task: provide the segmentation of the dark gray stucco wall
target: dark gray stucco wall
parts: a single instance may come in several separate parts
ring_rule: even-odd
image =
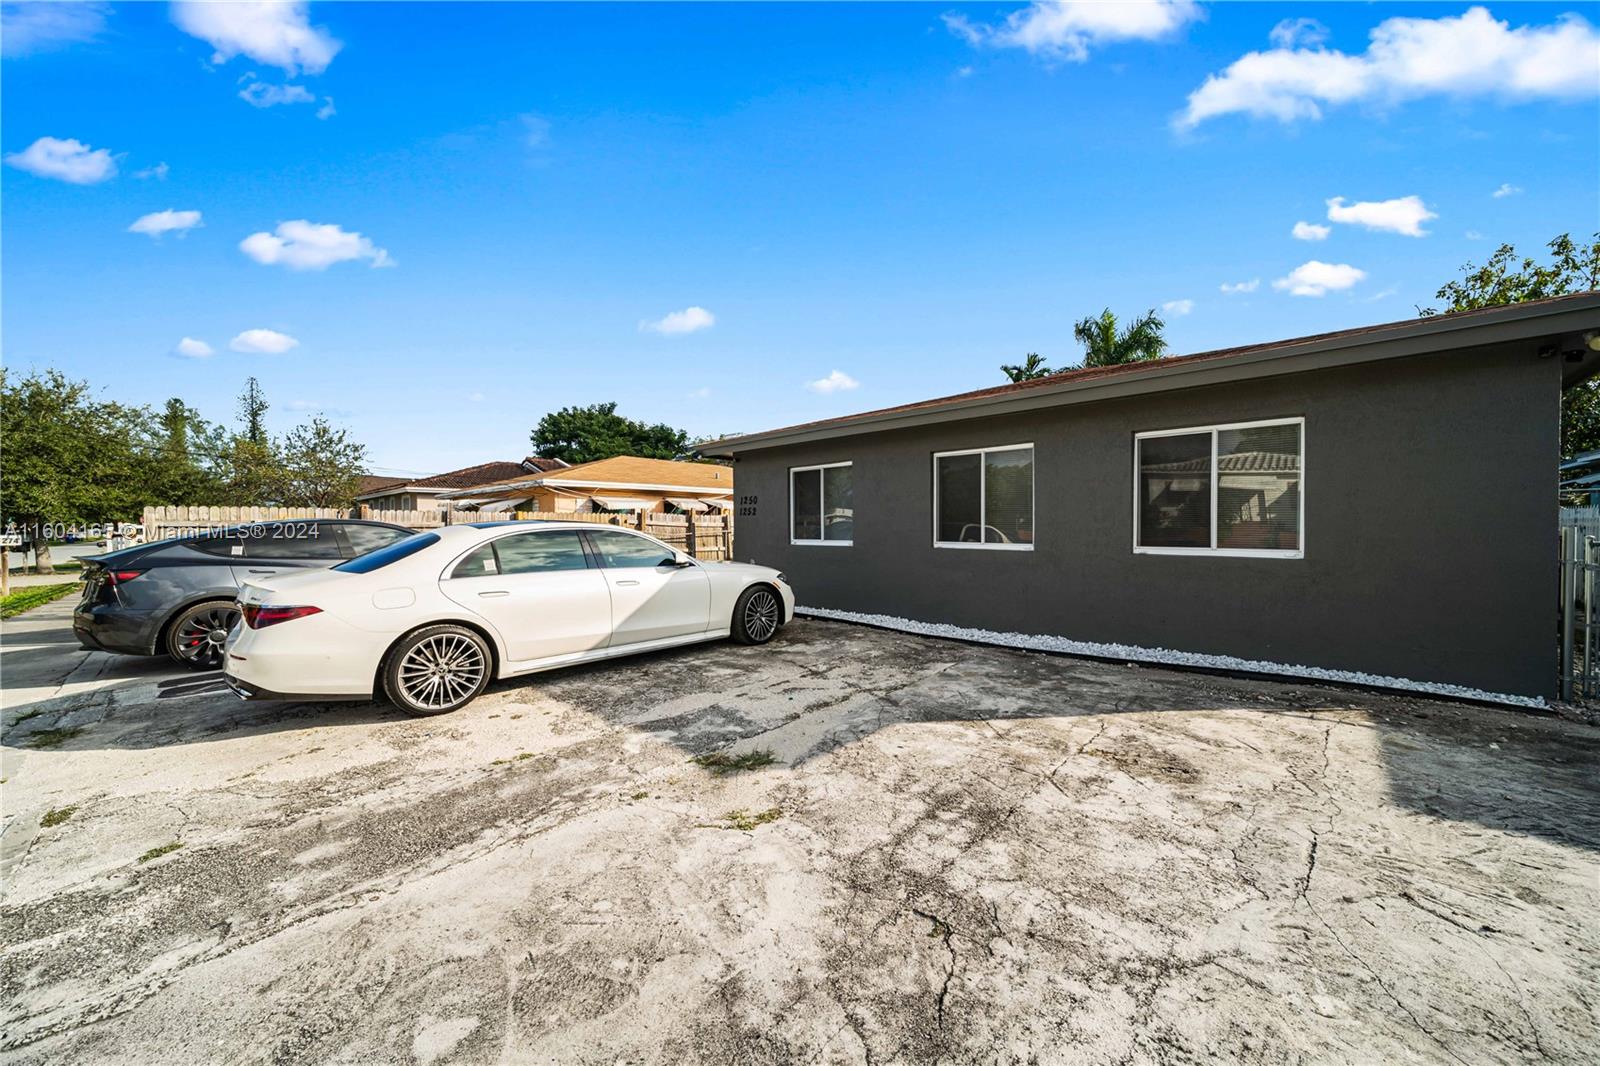
[[[1551,696],[1555,678],[1556,482],[1560,364],[1521,346],[1424,356],[1141,397],[892,431],[743,453],[735,466],[738,497],[756,497],[755,512],[738,518],[735,556],[786,570],[802,604],[983,627],[1362,671],[1526,695]],[[1305,557],[1300,559],[1141,555],[1132,553],[1132,440],[1134,432],[1290,416],[1305,417]],[[936,548],[931,543],[932,452],[1027,441],[1036,443],[1036,544],[1032,553]],[[854,462],[854,542],[852,547],[794,546],[788,536],[788,468],[844,460]]]

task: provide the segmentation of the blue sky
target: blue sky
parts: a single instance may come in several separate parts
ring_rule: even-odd
[[[705,434],[754,430],[996,384],[999,366],[1035,349],[1058,365],[1076,359],[1072,322],[1107,305],[1125,316],[1165,304],[1173,349],[1188,352],[1412,316],[1441,283],[1506,241],[1531,254],[1557,233],[1600,229],[1600,6],[1589,4],[1177,4],[1119,6],[381,4],[4,6],[2,335],[8,368],[56,367],[130,403],[183,396],[213,419],[227,419],[247,374],[264,383],[278,431],[322,408],[368,444],[375,467],[426,472],[525,454],[538,416],[563,405],[616,400],[624,414]]]

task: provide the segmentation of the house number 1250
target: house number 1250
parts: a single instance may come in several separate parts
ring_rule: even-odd
[[[739,497],[738,515],[742,517],[750,517],[757,515],[757,503],[758,499],[757,495],[752,494]]]

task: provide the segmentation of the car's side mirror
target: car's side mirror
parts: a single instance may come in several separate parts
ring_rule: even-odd
[[[693,565],[694,559],[686,553],[681,551],[676,551],[671,561],[667,564],[676,568],[682,568]]]

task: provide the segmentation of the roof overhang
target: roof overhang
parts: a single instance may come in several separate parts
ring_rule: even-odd
[[[1600,291],[1555,299],[1403,321],[1376,327],[1158,361],[1125,373],[1056,382],[993,394],[961,395],[908,408],[896,408],[710,442],[698,450],[706,456],[732,456],[748,451],[989,416],[1177,390],[1461,349],[1524,342],[1543,356],[1563,359],[1563,388],[1600,372],[1600,353],[1587,346],[1586,335],[1600,330]]]
[[[619,490],[656,492],[705,496],[723,496],[732,494],[732,489],[646,483],[601,482],[565,479],[557,477],[542,477],[473,488],[452,490],[441,495],[446,499],[465,498],[480,495],[501,495],[520,490],[530,490],[543,487],[583,491],[589,493]]]

